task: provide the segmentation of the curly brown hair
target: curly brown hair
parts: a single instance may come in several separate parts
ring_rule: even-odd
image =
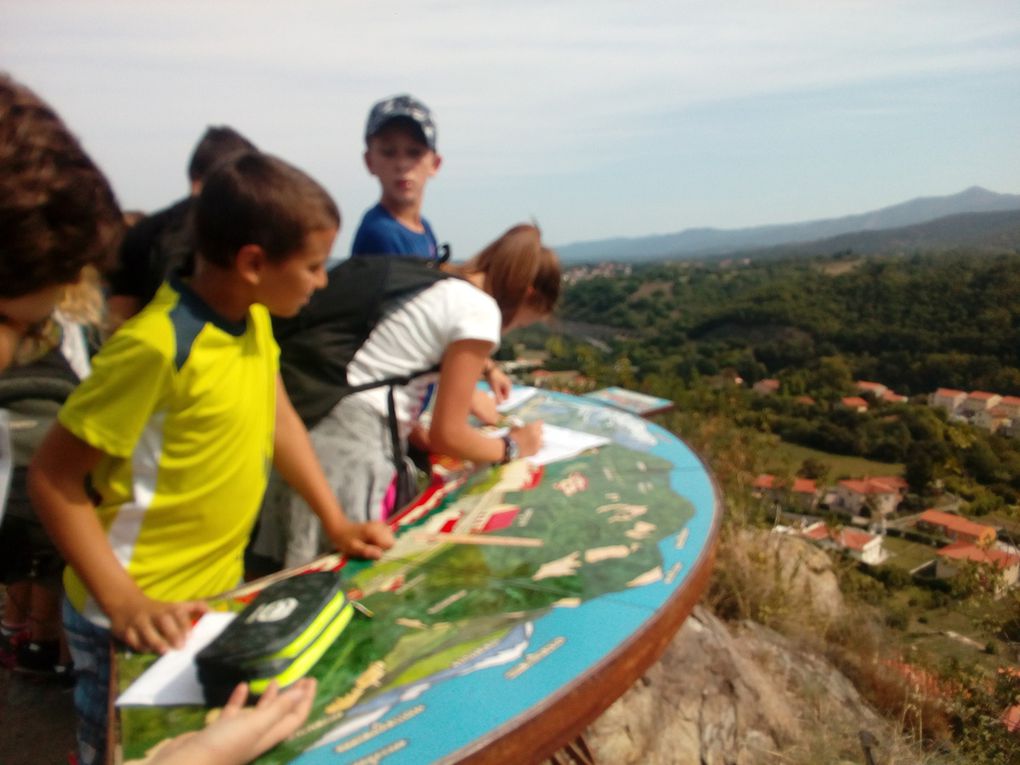
[[[85,265],[94,265],[103,271],[118,242],[124,226],[118,204],[109,183],[51,107],[30,90],[5,74],[0,72],[0,297],[19,297],[52,285],[75,282]]]

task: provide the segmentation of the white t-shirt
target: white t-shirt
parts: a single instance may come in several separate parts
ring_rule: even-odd
[[[499,345],[501,329],[501,312],[495,300],[488,294],[462,279],[450,278],[439,281],[388,312],[376,327],[348,365],[348,383],[356,385],[388,377],[410,374],[439,364],[450,343],[462,340],[480,340]],[[438,373],[420,376],[408,385],[394,389],[396,412],[402,435],[406,435],[412,422],[418,417],[428,386],[438,378]],[[387,388],[382,387],[355,394],[362,402],[367,403],[383,417],[387,414]]]

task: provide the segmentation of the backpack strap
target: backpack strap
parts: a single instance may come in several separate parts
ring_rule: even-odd
[[[409,297],[452,275],[439,271],[420,258],[401,256],[352,257],[330,269],[328,287],[314,294],[308,305],[294,319],[274,320],[274,333],[280,347],[280,371],[290,399],[307,427],[312,428],[343,398],[351,393],[388,385],[400,385],[432,370],[422,370],[406,376],[383,379],[359,386],[349,385],[347,378],[348,365],[382,317],[385,309],[395,299]]]

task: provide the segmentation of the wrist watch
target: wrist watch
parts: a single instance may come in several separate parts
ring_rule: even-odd
[[[506,464],[515,460],[519,457],[520,451],[518,443],[508,434],[501,436],[504,444],[504,455],[500,464]]]

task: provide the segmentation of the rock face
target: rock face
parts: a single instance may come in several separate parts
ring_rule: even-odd
[[[754,557],[754,565],[747,562],[740,563],[747,570],[754,570],[758,576],[770,582],[787,604],[809,611],[818,619],[833,621],[841,617],[845,609],[844,599],[829,554],[802,538],[760,530],[744,529],[737,532],[728,544],[731,560],[739,561],[741,557]],[[727,565],[725,555],[720,565]]]
[[[806,641],[794,641],[754,621],[724,622],[700,605],[692,613],[658,662],[583,734],[598,763],[614,765],[755,765],[759,763],[807,765],[865,761],[860,735],[879,744],[871,748],[876,762],[918,763],[923,757],[908,746],[895,728],[867,706],[849,680],[825,659],[802,648]],[[744,528],[723,538],[714,574],[742,599],[768,607],[788,625],[788,635],[806,629],[815,639],[824,632],[821,625],[834,624],[853,630],[830,558],[824,551],[799,538]]]
[[[863,756],[856,733],[864,728],[888,740],[895,738],[885,723],[861,699],[849,681],[823,659],[801,653],[776,632],[748,621],[732,629],[699,606],[685,623],[659,662],[584,733],[597,762],[615,765],[639,764],[751,765],[755,763],[863,761]]]

